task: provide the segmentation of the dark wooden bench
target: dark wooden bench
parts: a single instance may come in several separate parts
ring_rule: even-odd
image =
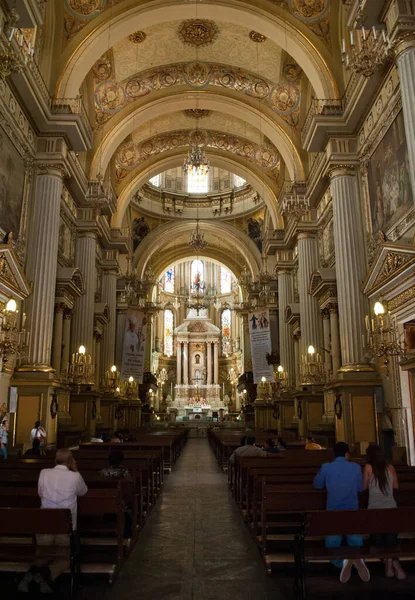
[[[70,541],[70,551],[69,555],[71,582],[71,595],[73,591],[79,558],[72,529],[71,511],[67,509],[45,509],[25,507],[18,508],[10,507],[6,508],[2,507],[0,511],[0,570],[4,572],[26,572],[32,565],[36,558],[37,545],[35,535],[69,535]],[[50,547],[42,545],[42,557],[51,560],[56,559],[58,555],[56,546]]]
[[[360,534],[365,535],[388,533],[392,532],[399,533],[415,533],[415,506],[392,509],[367,509],[352,511],[333,511],[321,510],[305,513],[301,529],[295,536],[294,556],[295,564],[295,588],[297,597],[302,600],[306,598],[306,566],[309,561],[329,561],[335,559],[351,559],[380,560],[397,557],[415,560],[415,543],[411,541],[400,543],[390,548],[383,548],[370,545],[358,547],[342,546],[338,548],[308,547],[307,538],[317,536],[344,535]]]

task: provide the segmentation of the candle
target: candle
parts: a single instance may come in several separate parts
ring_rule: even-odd
[[[369,323],[369,317],[367,314],[365,317],[365,323],[367,331],[369,331],[370,328]]]
[[[385,30],[382,30],[383,41],[386,43],[387,40]]]
[[[342,42],[342,53],[345,54],[346,50],[345,40],[343,37]]]
[[[362,37],[365,42],[366,39],[366,34],[364,26],[362,26]]]
[[[377,33],[374,25],[372,28],[374,40],[378,39],[377,38]]]
[[[350,32],[350,41],[352,47],[354,44],[353,31],[352,29]]]

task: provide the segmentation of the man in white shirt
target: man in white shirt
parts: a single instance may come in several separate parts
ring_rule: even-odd
[[[233,465],[236,457],[249,456],[257,456],[267,458],[267,453],[262,450],[255,445],[256,438],[253,436],[248,436],[246,439],[246,444],[243,446],[241,446],[234,451],[230,457],[230,461]]]
[[[58,509],[67,508],[71,510],[73,531],[76,532],[77,526],[77,497],[85,495],[88,490],[86,484],[77,469],[76,463],[70,450],[62,449],[56,451],[55,468],[44,469],[40,472],[38,484],[38,493],[41,499],[41,508]],[[40,592],[51,591],[48,583],[56,580],[59,575],[66,571],[69,566],[69,554],[70,542],[69,535],[37,535],[37,552],[36,569],[31,569],[25,576],[19,586],[19,591],[28,591],[28,584],[33,580],[40,585]],[[57,558],[51,562],[47,560],[42,560],[42,546],[56,546]]]

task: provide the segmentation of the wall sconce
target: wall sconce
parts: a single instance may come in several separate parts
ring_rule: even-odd
[[[93,384],[94,368],[92,364],[92,358],[90,354],[87,354],[85,346],[81,345],[78,350],[78,352],[72,354],[70,363],[68,369],[68,378],[69,382],[78,385],[78,393],[79,393],[81,385],[89,385]]]
[[[0,303],[0,359],[2,363],[2,371],[5,364],[12,358],[21,358],[29,344],[30,332],[25,329],[26,315],[23,313],[21,325],[21,330],[17,325],[19,311],[18,310],[16,301],[12,298],[5,304]]]

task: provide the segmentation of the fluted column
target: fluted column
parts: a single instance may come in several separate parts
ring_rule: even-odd
[[[288,374],[289,382],[292,386],[295,382],[295,373],[294,348],[291,329],[293,327],[285,322],[285,308],[294,301],[294,292],[292,272],[287,270],[280,270],[278,273],[278,289],[279,311],[280,362],[283,368]]]
[[[248,372],[252,371],[252,358],[249,329],[248,313],[243,313],[243,350],[244,368],[244,372]]]
[[[308,293],[311,275],[319,267],[318,248],[317,236],[311,232],[302,232],[298,234],[298,285],[300,305],[301,336],[300,343],[300,360],[302,355],[307,356],[307,350],[310,345],[314,346],[317,353],[321,353],[322,343],[322,338],[320,310],[318,300]]]
[[[189,382],[189,376],[188,355],[188,343],[186,340],[183,344],[183,382],[186,386]]]
[[[214,384],[218,384],[219,382],[219,344],[218,342],[214,342]]]
[[[81,231],[77,240],[76,249],[76,265],[83,274],[85,283],[85,293],[77,300],[74,311],[72,322],[72,346],[73,352],[77,352],[80,345],[84,345],[87,353],[92,355],[94,320],[95,289],[96,277],[95,265],[96,245],[96,234],[92,231]],[[95,379],[98,384],[97,373]],[[99,360],[100,356],[98,353],[97,357]]]
[[[98,382],[100,381],[101,369],[101,342],[102,336],[98,333],[93,334],[93,341],[91,353],[93,356],[93,361],[95,372],[95,381]]]
[[[71,326],[72,310],[66,310],[64,314],[63,327],[62,355],[61,364],[61,372],[67,372],[69,363],[70,353],[70,340]]]
[[[338,313],[336,304],[330,307],[330,329],[331,349],[331,353],[333,369],[333,375],[336,376],[341,366],[341,360],[340,343],[339,332]]]
[[[125,333],[126,325],[126,321],[127,307],[123,308],[117,308],[116,325],[116,348],[115,363],[119,370],[120,370],[122,362],[123,344]]]
[[[300,383],[300,338],[296,335],[291,341],[293,345],[294,363],[294,378],[293,383],[298,390]]]
[[[177,382],[176,380],[177,385],[181,385],[182,383],[182,346],[181,342],[177,342],[176,350],[177,354]]]
[[[104,332],[102,344],[102,365],[104,373],[110,369],[115,362],[116,330],[116,298],[117,270],[115,269],[103,270],[101,295],[102,301],[108,305],[109,313],[109,320]],[[116,366],[120,369],[120,365]]]
[[[211,385],[212,383],[212,344],[209,340],[206,345],[207,351],[207,385]]]
[[[365,314],[369,313],[367,300],[361,292],[361,284],[366,274],[365,253],[361,212],[356,173],[353,167],[333,167],[330,172],[333,204],[333,221],[336,262],[340,342],[342,361],[342,369],[353,371],[355,367],[360,365],[362,357],[362,335],[365,331]]]
[[[63,322],[64,308],[65,308],[63,304],[56,304],[55,307],[55,313],[53,333],[52,360],[52,366],[55,370],[58,377],[61,372],[61,362],[63,334]]]
[[[152,366],[153,337],[153,314],[147,314],[146,338],[145,343],[145,355],[144,368],[145,372],[151,372]]]
[[[33,290],[26,302],[27,322],[31,332],[28,354],[28,364],[50,365],[52,344],[55,294],[57,263],[61,196],[62,190],[62,183],[65,172],[60,166],[50,165],[39,165],[37,173],[33,198],[27,246],[27,263],[26,272],[28,280],[33,282]]]
[[[408,152],[408,156],[409,166],[412,188],[415,192],[415,108],[414,101],[415,77],[415,33],[411,37],[405,36],[395,47],[396,62],[398,68],[403,111],[404,122]],[[415,203],[415,193],[414,194],[413,193]]]
[[[322,310],[323,330],[323,344],[324,348],[323,352],[324,364],[324,369],[327,376],[331,373],[331,364],[330,341],[330,314],[328,309]]]

